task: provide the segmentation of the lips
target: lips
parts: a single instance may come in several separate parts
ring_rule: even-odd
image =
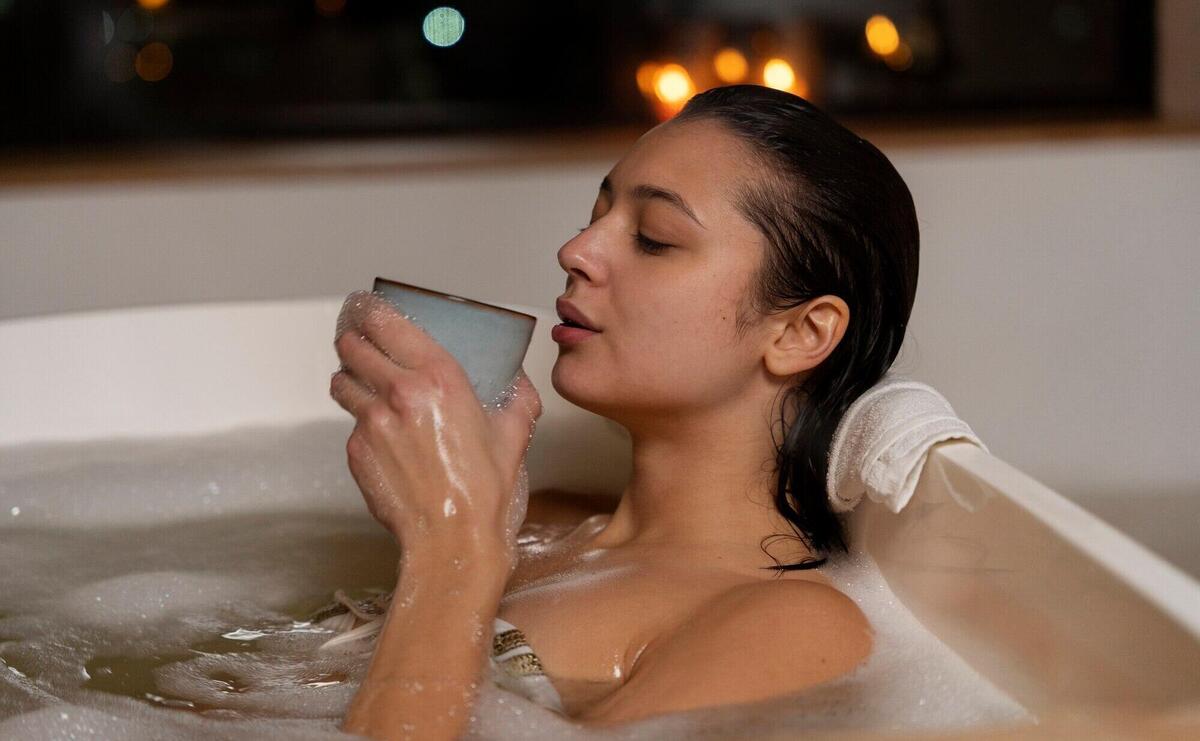
[[[601,331],[595,325],[587,316],[568,301],[559,297],[556,301],[556,308],[559,318],[563,320],[564,325],[571,327],[577,327],[597,332]]]

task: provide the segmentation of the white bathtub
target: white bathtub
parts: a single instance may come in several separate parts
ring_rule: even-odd
[[[1065,708],[1121,706],[1153,714],[1200,707],[1200,586],[1183,573],[1111,527],[1004,462],[968,443],[948,442],[933,450],[914,499],[899,516],[867,502],[852,517],[853,538],[874,557],[895,593],[922,622],[986,678],[1040,716],[1051,716]],[[345,416],[327,396],[329,374],[337,365],[331,341],[340,298],[311,301],[191,305],[33,318],[0,323],[5,359],[0,365],[0,447],[32,442],[210,433],[250,425],[284,425]],[[621,427],[568,404],[554,393],[549,376],[557,351],[548,330],[556,320],[550,309],[509,304],[540,318],[524,368],[541,392],[545,409],[529,459],[531,486],[616,494],[628,473],[627,439]],[[0,491],[0,539],[10,506]]]

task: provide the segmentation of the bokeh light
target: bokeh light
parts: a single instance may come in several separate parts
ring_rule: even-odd
[[[158,10],[168,4],[169,0],[137,0],[138,4],[143,8],[150,11]]]
[[[745,56],[738,50],[730,46],[719,51],[714,58],[714,69],[719,79],[723,82],[729,84],[740,82],[746,77],[749,66]]]
[[[779,58],[773,58],[766,62],[763,69],[763,81],[766,86],[776,89],[788,91],[792,90],[796,81],[796,76],[792,67],[786,60]]]
[[[114,20],[108,12],[104,11],[101,18],[102,34],[105,45],[109,44],[114,37],[115,33],[116,25]]]
[[[320,14],[326,17],[334,17],[340,15],[345,8],[347,0],[314,0],[315,9]]]
[[[655,72],[653,80],[653,92],[662,103],[672,106],[680,106],[695,93],[695,86],[686,69],[680,65],[672,63],[664,65]]]
[[[654,76],[658,69],[659,65],[654,62],[644,62],[638,68],[636,74],[636,81],[639,89],[645,96],[652,96],[654,93]]]
[[[895,25],[886,15],[874,15],[867,20],[865,27],[865,33],[867,42],[872,51],[881,57],[885,57],[896,52],[900,44],[900,35]]]
[[[448,47],[458,42],[463,36],[465,29],[465,19],[460,11],[451,7],[444,6],[433,9],[425,16],[422,26],[424,38],[431,44],[441,47]]]
[[[894,52],[884,57],[885,63],[892,69],[896,71],[903,71],[909,69],[913,63],[913,54],[911,48],[907,43],[901,42]]]
[[[161,42],[151,42],[145,46],[137,53],[134,66],[139,77],[148,82],[156,82],[168,77],[173,65],[173,56],[168,46]]]

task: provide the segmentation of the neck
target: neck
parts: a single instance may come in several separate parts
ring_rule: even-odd
[[[595,547],[662,546],[683,550],[695,548],[711,553],[718,551],[761,567],[775,564],[768,553],[785,563],[794,562],[812,553],[795,537],[762,539],[775,535],[794,536],[794,531],[772,503],[776,484],[775,450],[770,431],[778,425],[771,404],[732,400],[726,405],[684,415],[672,412],[669,423],[625,424],[632,437],[632,475],[614,514],[590,544]],[[668,415],[655,415],[659,421]]]

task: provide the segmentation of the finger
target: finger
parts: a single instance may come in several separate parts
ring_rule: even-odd
[[[407,368],[417,368],[447,352],[424,330],[397,310],[395,306],[379,294],[360,292],[353,301],[348,300],[343,310],[344,318],[339,318],[339,333],[344,325],[351,326],[364,335],[390,359]]]
[[[330,395],[342,408],[358,418],[364,407],[376,397],[374,391],[363,384],[351,374],[349,370],[343,368],[334,373],[331,377],[330,386]]]
[[[357,425],[347,442],[347,451],[350,472],[362,494],[368,510],[372,516],[391,531],[395,532],[394,527],[395,516],[399,509],[395,495],[369,443],[359,434]]]
[[[335,348],[345,367],[362,383],[376,392],[390,388],[401,374],[410,372],[387,357],[375,346],[352,331],[347,331],[336,339]]]

